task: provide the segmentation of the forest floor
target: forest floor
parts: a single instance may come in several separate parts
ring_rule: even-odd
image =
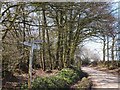
[[[27,82],[28,78],[28,74],[26,73],[21,74],[19,73],[11,74],[13,73],[7,72],[9,73],[7,77],[2,79],[2,84],[3,90],[19,90],[19,89],[21,85],[22,84],[26,82]],[[38,76],[46,77],[54,75],[58,72],[58,70],[46,71],[46,72],[41,69],[37,69],[39,70],[33,70],[32,75],[33,73],[33,78],[32,76],[33,79],[37,77]]]
[[[82,67],[82,70],[88,73],[89,74],[89,78],[90,78],[93,84],[92,88],[98,89],[105,88],[112,88],[114,90],[119,90],[120,88],[120,77],[117,73],[116,75],[111,73],[105,72],[106,70],[101,71],[94,67],[95,68],[91,67]]]

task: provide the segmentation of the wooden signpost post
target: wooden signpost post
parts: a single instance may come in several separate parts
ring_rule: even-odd
[[[40,50],[40,45],[39,44],[43,42],[40,40],[34,40],[31,42],[25,42],[21,43],[25,45],[26,46],[27,46],[31,48],[30,50],[29,63],[29,69],[28,73],[29,71],[28,84],[28,88],[30,89],[31,88],[32,76],[32,66],[33,58],[34,48],[36,50]]]

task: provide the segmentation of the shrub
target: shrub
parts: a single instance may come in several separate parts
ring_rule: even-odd
[[[57,76],[61,77],[62,78],[69,84],[71,84],[78,79],[79,79],[79,76],[74,70],[67,68],[63,69],[62,68],[61,72],[59,72]]]
[[[90,60],[87,56],[83,61],[82,59],[82,65],[85,66],[90,65]]]
[[[58,89],[57,90],[61,88],[67,88],[65,89],[70,88],[68,87],[79,79],[82,78],[80,77],[84,75],[81,74],[81,71],[74,67],[72,69],[68,68],[65,68],[60,71],[60,73],[59,71],[57,75],[48,77],[38,77],[35,79],[34,80],[32,83],[32,90],[49,90],[52,89],[50,90],[56,89],[54,90]],[[27,86],[28,85],[23,85],[22,88],[22,90],[26,90]]]

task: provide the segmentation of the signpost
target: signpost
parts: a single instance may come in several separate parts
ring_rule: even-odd
[[[22,44],[31,48],[30,50],[29,63],[29,72],[28,85],[29,90],[31,88],[32,74],[32,67],[33,57],[34,49],[39,50],[40,50],[40,45],[39,44],[43,42],[40,40],[34,40],[31,42],[25,42],[27,41],[23,42],[22,43]]]

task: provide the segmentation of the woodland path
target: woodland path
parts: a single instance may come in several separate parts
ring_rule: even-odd
[[[81,69],[85,72],[89,74],[89,78],[90,78],[93,84],[92,88],[95,88],[95,90],[97,89],[97,90],[101,88],[112,88],[114,90],[120,90],[120,76],[111,74],[106,72],[97,70],[90,67],[81,67]]]

